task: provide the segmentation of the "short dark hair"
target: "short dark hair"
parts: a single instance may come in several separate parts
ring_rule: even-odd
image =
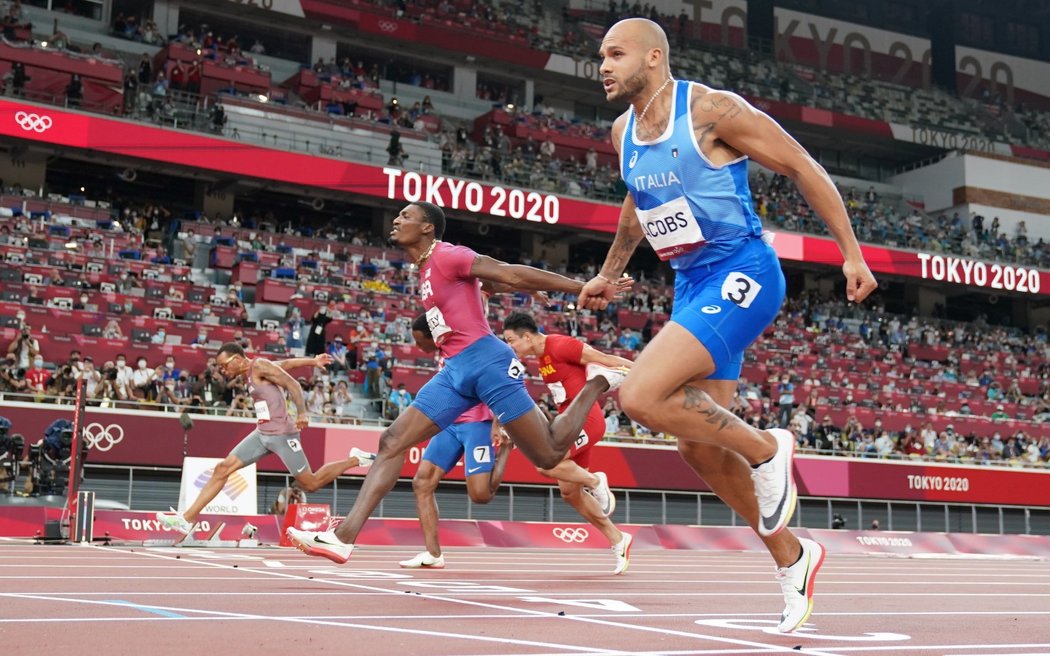
[[[235,342],[227,342],[222,345],[216,354],[217,357],[225,353],[234,356],[244,356],[245,352],[242,346]]]
[[[540,333],[535,319],[530,315],[523,312],[513,312],[504,319],[503,326],[503,330],[510,330],[520,334],[525,332]]]
[[[432,224],[434,227],[434,233],[435,239],[441,239],[445,230],[446,224],[445,214],[441,207],[426,201],[415,201],[408,204],[421,208],[423,212],[425,222]]]
[[[411,330],[420,332],[432,339],[432,334],[425,314],[421,314],[414,319],[411,325]]]

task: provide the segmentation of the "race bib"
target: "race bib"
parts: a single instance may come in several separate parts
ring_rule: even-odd
[[[731,272],[724,281],[721,290],[721,298],[732,302],[742,309],[748,309],[761,290],[763,286],[744,273]]]
[[[587,433],[585,431],[581,431],[577,439],[574,444],[575,449],[579,450],[588,444],[589,440]]]
[[[491,451],[489,446],[476,446],[473,451],[474,460],[479,463],[487,463],[491,461]]]
[[[258,421],[267,421],[271,419],[270,411],[266,402],[264,401],[256,401],[254,404],[254,408]]]
[[[557,405],[561,405],[566,400],[567,396],[564,386],[561,382],[556,382],[554,383],[549,383],[547,386],[551,395],[552,401]]]
[[[513,359],[509,365],[507,373],[510,378],[517,379],[523,377],[526,372],[526,368],[518,359]]]
[[[449,333],[453,330],[448,326],[442,313],[438,307],[434,306],[426,311],[426,315],[427,323],[435,343],[438,343]]]
[[[660,259],[665,261],[697,249],[705,243],[705,239],[685,197],[679,197],[655,208],[645,210],[638,208],[636,212],[641,226],[648,240]]]

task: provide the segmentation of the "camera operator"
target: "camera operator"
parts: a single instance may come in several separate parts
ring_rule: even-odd
[[[71,365],[67,364],[59,368],[49,382],[47,389],[49,394],[59,397],[70,398],[74,396],[75,392],[76,380],[77,374]]]
[[[38,340],[31,335],[31,328],[28,323],[23,323],[17,336],[8,347],[7,353],[15,355],[17,368],[28,369],[34,359],[40,352],[40,348]]]
[[[2,360],[0,360],[0,391],[19,393],[24,392],[26,388],[26,383],[24,379],[25,370],[17,366],[17,360],[15,354],[9,354]]]
[[[93,360],[89,355],[82,359],[80,376],[84,381],[84,398],[89,399],[95,399],[101,382],[101,377],[100,372],[95,369]]]
[[[218,407],[223,405],[225,389],[225,383],[220,376],[216,375],[210,365],[199,378],[193,390],[193,405],[208,408]]]
[[[18,467],[22,459],[23,449],[23,441],[21,435],[8,435],[12,424],[6,417],[0,417],[0,492],[10,492],[18,475]]]
[[[101,402],[100,407],[113,407],[115,401],[127,398],[121,395],[122,385],[118,379],[118,372],[112,360],[104,363],[99,382],[93,398]]]

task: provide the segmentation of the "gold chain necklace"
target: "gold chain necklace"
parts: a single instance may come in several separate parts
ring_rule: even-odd
[[[651,97],[636,120],[636,122],[641,123],[650,107],[655,100],[673,79],[674,78],[668,77],[664,82]]]
[[[416,264],[417,267],[421,267],[427,260],[430,256],[434,250],[437,244],[440,243],[440,240],[434,240],[428,249],[417,259]]]

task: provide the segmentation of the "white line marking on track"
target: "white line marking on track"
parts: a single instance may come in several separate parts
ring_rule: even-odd
[[[353,628],[436,637],[492,642],[578,651],[585,654],[616,654],[616,650],[573,645],[562,645],[557,643],[523,640],[506,637],[488,637],[435,631],[345,623],[322,620],[305,620],[294,618],[222,611],[203,610],[190,608],[152,606],[157,610],[184,613],[195,613],[227,619],[240,619],[274,621],[346,628]],[[123,605],[115,602],[51,597],[45,595],[9,594],[8,596],[32,599],[98,605],[119,606]]]
[[[778,645],[753,641],[674,630],[615,622],[607,620],[573,615],[562,616],[547,612],[528,609],[522,609],[426,593],[417,596],[434,600],[470,605],[493,609],[564,620],[595,624],[624,629],[655,633],[663,635],[713,641],[755,648],[760,648],[764,651],[794,654],[796,650]],[[403,591],[388,590],[345,581],[326,579],[312,579],[317,583],[362,589],[400,595]],[[305,581],[310,579],[298,575],[282,572],[259,570],[241,566],[240,571],[262,574]],[[806,653],[812,656],[837,656],[832,652],[808,648]],[[144,556],[156,558],[170,558],[170,556],[153,553],[143,553]],[[92,546],[92,548],[108,551],[119,551],[113,547]],[[229,568],[232,566],[214,562],[206,563],[219,568]],[[601,649],[597,653],[610,653],[610,650]],[[583,652],[589,648],[582,648]]]

